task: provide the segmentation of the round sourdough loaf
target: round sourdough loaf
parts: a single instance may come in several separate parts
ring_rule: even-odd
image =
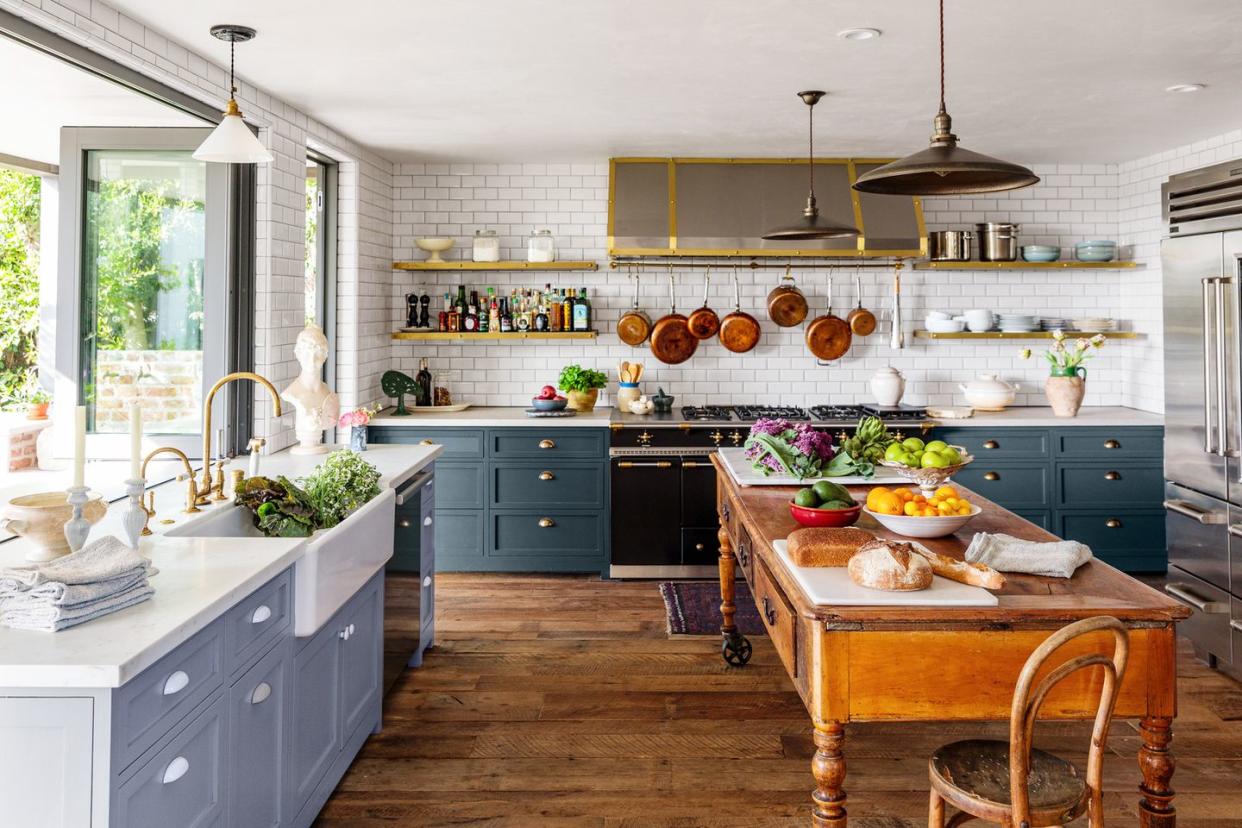
[[[917,553],[909,543],[878,539],[862,545],[850,559],[847,567],[850,578],[858,585],[874,589],[893,591],[913,591],[929,588],[933,579],[933,571],[929,562],[921,555]]]

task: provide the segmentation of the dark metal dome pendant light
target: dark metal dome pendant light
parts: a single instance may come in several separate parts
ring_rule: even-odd
[[[837,224],[820,218],[814,191],[813,113],[813,108],[826,93],[822,91],[804,91],[797,94],[808,105],[809,121],[809,142],[808,165],[810,180],[810,188],[803,214],[803,220],[793,225],[785,226],[766,232],[762,237],[767,240],[792,241],[855,237],[861,232],[853,226]]]
[[[961,148],[951,130],[951,119],[945,107],[944,32],[944,0],[940,0],[940,108],[934,119],[934,131],[929,148],[874,169],[859,177],[853,186],[858,191],[881,194],[941,196],[1005,191],[1033,185],[1041,179],[1025,167]]]

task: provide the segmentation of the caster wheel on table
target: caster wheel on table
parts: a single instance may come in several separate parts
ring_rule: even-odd
[[[748,663],[752,654],[752,645],[746,637],[739,635],[731,638],[727,637],[722,643],[721,653],[724,660],[732,666],[741,667]]]

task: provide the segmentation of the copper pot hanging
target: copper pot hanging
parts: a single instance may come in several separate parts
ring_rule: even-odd
[[[717,335],[720,328],[720,320],[717,314],[708,305],[710,286],[710,274],[711,270],[710,266],[706,269],[703,302],[702,306],[691,313],[688,319],[688,325],[692,334],[700,340],[705,340]]]
[[[780,327],[793,327],[799,325],[806,319],[809,310],[806,298],[795,282],[791,273],[791,266],[787,266],[786,272],[776,287],[769,292],[767,299],[767,306],[769,318]]]
[[[848,350],[852,343],[852,334],[850,326],[845,320],[834,315],[832,311],[832,293],[831,276],[827,281],[828,292],[828,307],[825,314],[817,317],[808,325],[805,336],[807,346],[813,355],[824,361],[831,361],[841,358]]]
[[[696,352],[699,341],[690,330],[687,317],[676,312],[675,282],[670,266],[669,272],[671,308],[670,312],[656,321],[650,337],[652,354],[660,361],[666,364],[679,364],[689,359]]]
[[[758,344],[761,334],[760,323],[750,314],[741,310],[740,303],[740,288],[736,267],[733,268],[733,277],[735,292],[735,309],[724,317],[720,324],[719,339],[722,345],[728,350],[735,353],[744,353],[750,351]]]
[[[857,299],[857,305],[848,315],[846,319],[853,334],[860,336],[867,336],[874,332],[877,326],[877,321],[874,313],[862,306],[861,278],[856,269],[854,277]]]
[[[621,316],[617,323],[617,330],[618,336],[625,344],[637,347],[648,339],[652,330],[652,321],[649,315],[639,308],[639,281],[637,273],[630,273],[631,277],[634,281],[634,297],[632,307]]]

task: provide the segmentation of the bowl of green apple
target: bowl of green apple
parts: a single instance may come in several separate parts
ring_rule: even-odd
[[[926,497],[932,496],[935,490],[962,468],[972,462],[974,458],[961,446],[948,444],[940,440],[925,441],[915,436],[889,445],[879,465],[888,468],[917,485]]]

